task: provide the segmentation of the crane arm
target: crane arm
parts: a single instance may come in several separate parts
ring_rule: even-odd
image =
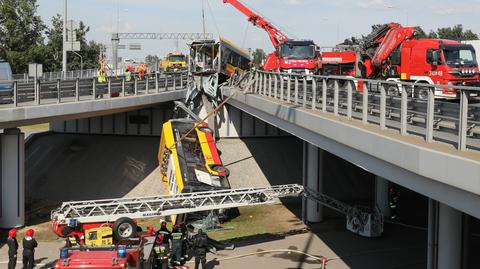
[[[281,32],[278,28],[258,14],[255,13],[244,5],[241,1],[237,0],[223,0],[223,2],[231,5],[245,15],[252,24],[266,31],[269,35],[270,39],[272,43],[275,48],[284,41],[290,39],[286,35]]]
[[[389,30],[383,39],[376,51],[373,57],[373,65],[378,68],[382,66],[384,62],[396,48],[406,40],[410,39],[415,35],[416,29],[415,27],[402,27]]]

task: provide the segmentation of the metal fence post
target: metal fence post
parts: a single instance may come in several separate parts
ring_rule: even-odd
[[[165,74],[165,80],[164,78],[165,87],[165,91],[168,91],[168,76],[169,75]]]
[[[274,77],[274,98],[277,99],[278,95],[278,81],[277,76],[279,75],[275,74]]]
[[[316,104],[317,84],[316,77],[312,77],[312,101],[311,106],[313,110],[316,110]]]
[[[335,79],[334,82],[334,115],[337,116],[338,116],[339,108],[339,84],[338,80]]]
[[[137,96],[138,94],[138,80],[137,76],[135,76],[134,81],[134,95]]]
[[[272,86],[273,82],[272,76],[271,72],[268,76],[269,81],[268,85],[269,83],[268,88],[268,96],[271,97],[272,95]]]
[[[17,107],[18,105],[18,82],[16,81],[14,81],[13,86],[13,103],[14,107]]]
[[[108,97],[106,98],[110,98],[111,96],[111,77],[108,77],[107,85],[107,89],[108,93],[107,92]]]
[[[298,96],[299,92],[299,85],[298,78],[299,77],[295,76],[294,89],[294,104],[296,104],[297,105],[299,100]]]
[[[369,90],[370,84],[366,82],[363,82],[363,90],[362,109],[362,122],[365,124],[369,123],[368,122],[368,114]]]
[[[180,88],[183,89],[183,73],[180,73]]]
[[[380,84],[380,127],[381,129],[385,129],[386,127],[386,91],[385,86],[384,84]]]
[[[291,75],[288,75],[287,88],[287,102],[290,102],[291,100],[291,79],[292,81]]]
[[[145,84],[146,92],[147,96],[149,93],[149,77],[147,74],[146,79],[146,83],[145,81],[146,85]]]
[[[96,79],[97,78],[93,77],[92,82],[92,88],[93,100],[95,100],[97,96],[96,85]]]
[[[125,81],[126,83],[125,78],[123,75],[121,82],[121,90],[122,96],[125,96]]]
[[[283,102],[284,98],[284,79],[282,75],[280,73],[279,77],[280,81],[280,98]]]
[[[432,87],[428,89],[427,109],[426,128],[426,142],[431,143],[429,142],[433,142],[433,138],[434,120],[434,115],[435,95],[435,89],[436,88]]]
[[[75,81],[75,85],[76,97],[76,101],[79,101],[80,99],[79,83],[79,78],[76,78]]]
[[[459,122],[458,127],[459,125],[458,143],[457,148],[461,151],[465,151],[467,148],[467,137],[468,115],[468,92],[465,90],[460,90],[460,109]]]
[[[159,86],[158,73],[156,73],[155,76],[155,89],[156,93],[159,93]]]
[[[173,73],[172,75],[173,83],[173,88],[174,92],[176,89],[176,76],[175,75],[177,74]]]
[[[407,125],[407,119],[408,113],[407,115],[408,109],[408,94],[405,88],[405,87],[402,86],[401,97],[401,126],[400,131],[401,135],[406,135],[408,134]]]
[[[307,104],[307,80],[305,76],[303,78],[303,102],[302,106],[305,108]]]
[[[34,91],[35,105],[39,105],[40,103],[40,98],[39,89],[38,80],[34,79]]]
[[[57,103],[61,103],[61,80],[59,79],[57,79],[57,85],[56,83],[57,89]]]
[[[324,78],[322,80],[322,110],[323,112],[327,112],[327,80],[328,79]]]
[[[353,81],[348,80],[347,83],[347,118],[348,120],[352,120],[352,109],[353,105],[352,94],[352,85]]]
[[[268,79],[267,74],[264,74],[263,83],[264,81],[263,90],[263,95],[266,95],[267,93],[268,85],[267,87],[268,83]]]

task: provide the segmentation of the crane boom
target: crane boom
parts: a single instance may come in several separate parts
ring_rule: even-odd
[[[290,39],[283,33],[274,25],[258,14],[254,12],[247,7],[241,1],[237,0],[223,0],[224,3],[229,3],[238,10],[245,15],[252,24],[266,31],[269,35],[271,41],[274,47],[276,48],[285,41]]]

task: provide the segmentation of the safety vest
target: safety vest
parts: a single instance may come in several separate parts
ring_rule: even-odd
[[[70,243],[70,244],[72,247],[77,245],[77,241],[75,237],[74,236],[70,236],[68,239]]]
[[[98,71],[97,75],[97,79],[99,83],[105,83],[106,81],[106,76],[105,72],[99,71]]]
[[[126,71],[125,74],[125,81],[131,81],[131,72],[130,71]]]

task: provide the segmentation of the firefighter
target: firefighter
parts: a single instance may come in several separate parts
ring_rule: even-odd
[[[175,225],[172,231],[172,263],[175,265],[183,265],[184,263],[184,255],[182,251],[183,250],[183,246],[185,239],[178,225]]]
[[[202,268],[203,269],[207,268],[206,267],[206,256],[208,249],[208,242],[206,234],[204,233],[202,229],[199,229],[198,233],[195,237],[194,241],[195,259],[195,269],[199,269],[199,265],[201,262]]]
[[[162,234],[158,234],[155,239],[155,245],[154,249],[155,255],[155,261],[154,268],[157,269],[167,269],[168,267],[168,254],[166,249],[163,243],[164,238]]]
[[[131,73],[130,68],[127,68],[125,71],[124,76],[125,74],[125,81],[127,82],[131,81]]]
[[[70,235],[72,236],[68,236],[66,244],[66,247],[74,247],[78,246],[78,242],[77,237],[76,235]]]
[[[34,230],[30,229],[26,231],[25,236],[23,240],[23,265],[24,269],[33,269],[34,267],[34,257],[35,249],[38,245],[37,241],[33,238],[34,232]]]
[[[17,257],[18,243],[16,238],[17,232],[18,231],[14,228],[8,232],[7,246],[8,244],[8,257],[9,255],[8,269],[14,269],[16,266]]]
[[[183,237],[182,248],[182,252],[184,261],[187,261],[189,257],[188,256],[188,249],[189,239],[187,227],[185,222],[181,222],[179,226]]]

